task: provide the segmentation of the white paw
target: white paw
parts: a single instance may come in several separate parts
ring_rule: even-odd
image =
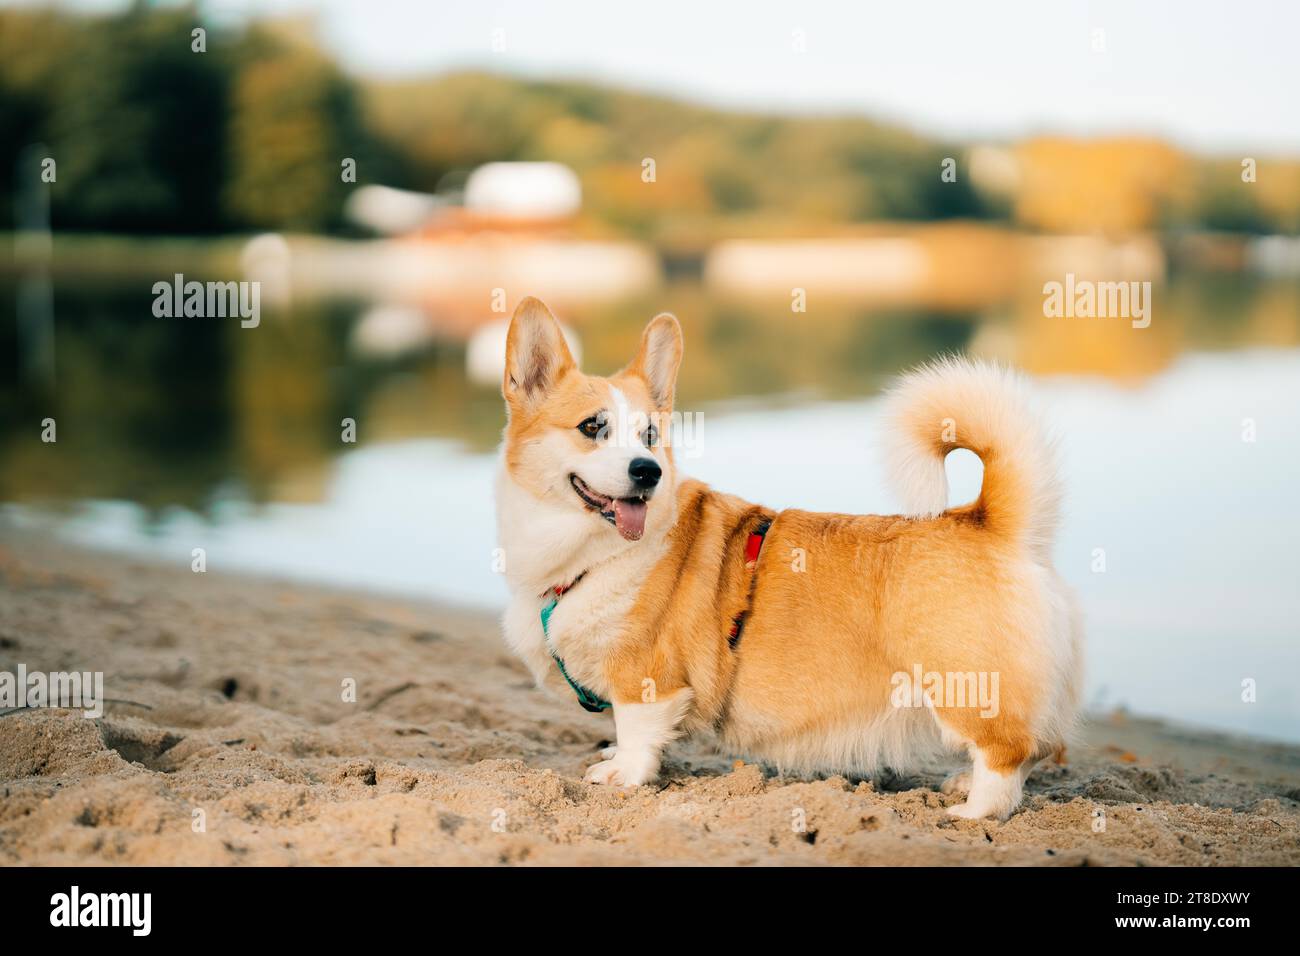
[[[1005,823],[1015,811],[1016,806],[997,805],[986,803],[973,803],[969,798],[966,802],[949,808],[946,811],[948,815],[965,819],[972,819],[993,818]]]
[[[600,752],[601,760],[610,761],[615,757],[618,751],[618,747],[615,745],[604,748]]]
[[[942,783],[940,789],[943,794],[950,795],[957,793],[969,793],[971,785],[971,775],[969,771],[950,774]]]
[[[584,782],[617,786],[638,786],[653,780],[658,770],[658,760],[654,755],[647,752],[632,752],[611,748],[617,751],[612,757],[590,767],[584,777]]]
[[[988,814],[978,807],[974,807],[968,802],[947,808],[947,814],[951,816],[966,819],[980,819]]]

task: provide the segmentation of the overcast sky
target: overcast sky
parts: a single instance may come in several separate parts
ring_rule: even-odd
[[[713,0],[535,0],[520,2],[420,0],[207,0],[200,7],[214,20],[240,20],[254,13],[318,11],[322,40],[353,72],[392,76],[474,67],[534,76],[578,77],[742,108],[794,111],[846,111],[897,120],[923,131],[969,137],[1016,137],[1030,132],[1158,134],[1199,150],[1227,154],[1300,153],[1300,4],[1297,0],[998,0],[813,2]],[[94,8],[123,7],[113,0],[73,0],[65,5]],[[495,30],[503,31],[505,52],[492,49]],[[1094,31],[1102,31],[1103,51],[1094,51]],[[796,51],[796,31],[802,31],[805,52]]]

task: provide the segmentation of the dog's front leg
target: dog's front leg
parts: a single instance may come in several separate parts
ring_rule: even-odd
[[[680,734],[678,727],[686,714],[693,696],[691,688],[683,688],[670,696],[651,702],[613,703],[617,743],[612,756],[589,768],[584,778],[586,782],[619,786],[636,786],[652,781],[659,772],[663,748]]]

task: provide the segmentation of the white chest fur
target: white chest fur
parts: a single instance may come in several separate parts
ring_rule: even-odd
[[[618,638],[643,582],[665,551],[669,520],[648,528],[641,541],[625,542],[611,526],[566,501],[540,500],[517,486],[502,469],[497,481],[498,527],[511,599],[502,621],[507,644],[527,663],[539,685],[570,694],[550,654],[552,648],[563,660],[570,677],[604,697],[610,696],[603,661]],[[546,593],[553,585],[570,583],[581,575],[579,583],[561,597],[549,618],[549,649],[539,612],[549,599]]]

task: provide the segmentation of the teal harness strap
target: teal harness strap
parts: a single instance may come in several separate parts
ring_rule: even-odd
[[[575,693],[581,706],[589,712],[599,713],[610,708],[612,704],[576,682],[569,675],[562,660],[551,647],[549,640],[549,620],[558,603],[558,596],[553,595],[547,604],[541,609],[540,616],[544,634],[547,639],[547,648],[565,680]]]

